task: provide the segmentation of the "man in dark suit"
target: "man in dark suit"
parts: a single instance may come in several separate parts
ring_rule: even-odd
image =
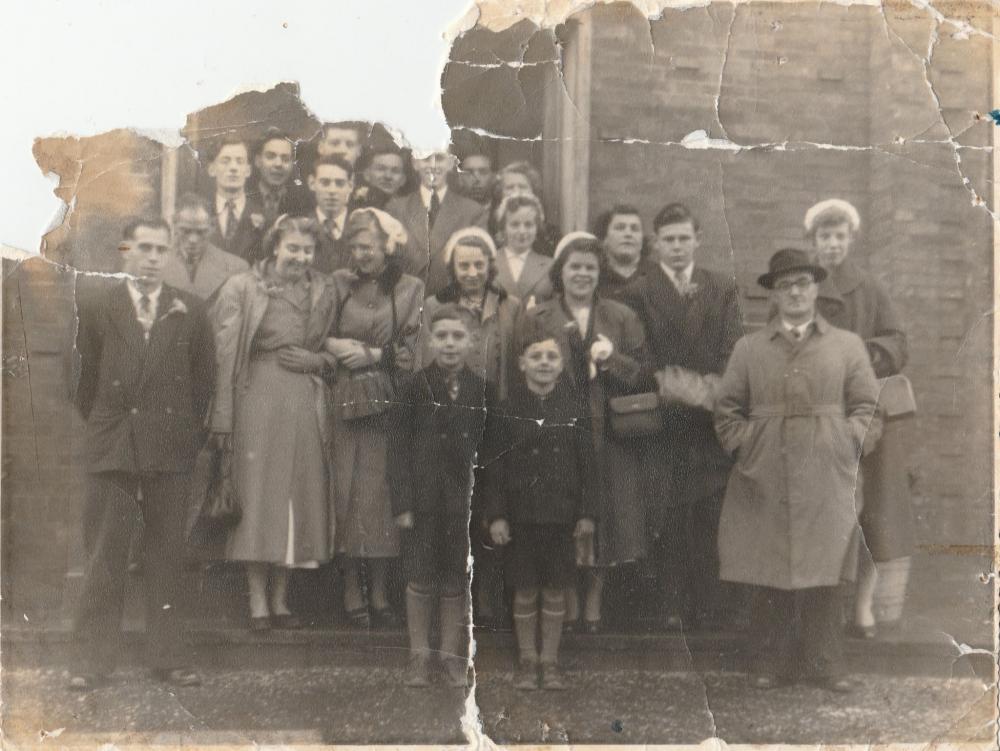
[[[252,171],[249,148],[245,142],[235,137],[225,137],[208,165],[207,172],[214,181],[213,213],[213,231],[209,241],[214,245],[251,263],[257,259],[262,238],[266,228],[266,218],[263,204],[259,195],[251,196],[247,194],[247,184]]]
[[[717,532],[721,503],[731,463],[717,441],[713,426],[713,392],[737,340],[743,335],[737,289],[733,280],[695,265],[695,253],[700,243],[698,221],[684,205],[672,203],[660,211],[653,222],[655,262],[621,291],[621,299],[636,310],[644,324],[657,371],[661,400],[665,407],[665,431],[653,440],[651,462],[651,507],[655,527],[660,530],[659,561],[666,588],[667,627],[677,629],[699,620],[703,626],[716,625],[723,607],[718,578]]]
[[[386,206],[386,211],[402,222],[407,231],[408,240],[403,252],[404,271],[425,281],[427,295],[433,295],[442,290],[450,282],[443,254],[444,245],[456,230],[471,226],[487,227],[488,209],[448,188],[448,176],[454,169],[456,161],[454,156],[446,152],[434,152],[424,158],[413,158],[413,166],[420,179],[419,188],[408,195],[392,199]]]
[[[162,280],[172,288],[191,293],[203,300],[208,300],[230,276],[245,271],[249,268],[246,261],[220,249],[208,242],[208,237],[211,231],[211,209],[206,199],[199,194],[189,193],[178,197],[173,218],[174,251],[165,264]]]
[[[315,199],[314,216],[322,229],[319,243],[316,248],[313,264],[315,270],[327,274],[348,266],[349,255],[343,234],[346,226],[349,202],[354,186],[354,171],[351,164],[338,156],[324,156],[314,163],[307,179],[307,184]]]
[[[161,283],[162,272],[171,252],[169,227],[161,218],[133,220],[126,226],[120,248],[124,271],[130,278],[88,299],[80,298],[76,350],[80,357],[75,402],[86,423],[85,452],[88,473],[83,525],[87,563],[73,627],[79,649],[77,667],[69,682],[70,689],[88,690],[108,683],[120,650],[121,624],[132,513],[137,505],[143,517],[146,584],[146,662],[156,678],[177,686],[199,685],[199,675],[187,668],[180,613],[184,535],[191,471],[204,437],[204,422],[214,376],[214,350],[212,333],[201,302],[196,297]]]
[[[273,225],[278,216],[285,214],[299,215],[309,213],[313,206],[312,196],[308,189],[294,179],[295,165],[295,144],[287,134],[277,128],[270,128],[259,142],[253,156],[256,179],[248,186],[247,193],[249,199],[260,202],[265,220],[265,230]]]

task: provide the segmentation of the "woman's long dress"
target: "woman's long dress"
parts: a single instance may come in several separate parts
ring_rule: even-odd
[[[336,524],[336,552],[352,558],[377,558],[394,557],[399,554],[399,534],[392,515],[387,477],[387,434],[382,416],[345,421],[334,408],[332,420],[332,435]],[[359,340],[373,347],[383,348],[389,346],[392,335],[392,309],[390,297],[381,291],[376,280],[361,280],[351,271],[339,270],[332,277],[340,313],[330,336]],[[397,326],[408,346],[414,351],[424,287],[419,279],[404,274],[395,286]],[[348,368],[340,366],[336,378],[349,377]]]
[[[251,347],[246,390],[236,391],[233,433],[233,481],[244,512],[240,523],[228,538],[227,559],[299,566],[310,566],[329,559],[331,548],[329,542],[328,464],[323,440],[325,415],[318,397],[322,390],[315,376],[285,370],[278,362],[278,352],[288,346],[303,346],[310,312],[310,287],[304,279],[271,295]]]

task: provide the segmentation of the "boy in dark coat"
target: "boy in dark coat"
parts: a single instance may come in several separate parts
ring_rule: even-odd
[[[429,347],[434,361],[416,375],[402,395],[401,405],[396,411],[389,455],[393,513],[400,528],[412,530],[407,551],[408,584],[406,594],[411,660],[405,684],[421,688],[430,684],[430,625],[435,598],[440,609],[440,651],[448,683],[454,687],[466,687],[469,662],[467,644],[460,650],[467,609],[469,540],[468,536],[473,463],[484,425],[486,382],[470,370],[464,361],[472,345],[468,312],[452,303],[439,308],[431,318]]]
[[[565,589],[573,584],[576,566],[574,538],[593,536],[596,482],[591,473],[594,463],[592,438],[580,416],[586,414],[563,375],[564,363],[559,345],[549,334],[540,331],[524,339],[518,365],[524,377],[512,385],[510,399],[489,412],[482,477],[492,541],[497,545],[511,544],[506,564],[507,583],[515,591],[513,616],[520,655],[514,681],[516,688],[530,690],[540,686],[547,689],[567,688],[556,660],[565,612]],[[541,654],[537,649],[539,590],[541,590]]]

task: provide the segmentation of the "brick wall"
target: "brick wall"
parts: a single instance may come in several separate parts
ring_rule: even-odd
[[[3,598],[6,614],[20,621],[37,622],[57,615],[62,608],[65,578],[73,559],[80,561],[80,491],[82,476],[77,457],[80,420],[69,404],[68,351],[74,332],[74,272],[35,258],[17,265],[7,259],[3,263],[3,382]]]
[[[707,266],[735,274],[745,293],[747,320],[757,322],[767,307],[753,281],[777,246],[803,244],[801,217],[814,201],[836,195],[857,205],[864,223],[854,257],[883,283],[899,306],[911,339],[910,374],[921,410],[914,427],[911,465],[922,541],[934,544],[989,543],[991,528],[991,281],[992,225],[986,212],[973,206],[948,144],[896,144],[897,139],[940,140],[954,132],[963,146],[989,146],[990,128],[974,116],[990,109],[990,49],[986,40],[957,40],[942,31],[927,78],[919,54],[926,52],[931,24],[925,13],[883,14],[874,8],[819,4],[753,4],[667,12],[651,23],[629,5],[602,6],[590,11],[593,27],[591,184],[589,194],[591,216],[620,200],[638,205],[648,223],[661,205],[678,199],[692,207],[704,223],[701,256]],[[671,145],[698,128],[745,145],[788,142],[786,150],[706,151]],[[962,173],[989,202],[989,152],[962,149]],[[850,150],[816,148],[809,143],[843,145]],[[929,78],[941,103],[940,111],[926,82]]]

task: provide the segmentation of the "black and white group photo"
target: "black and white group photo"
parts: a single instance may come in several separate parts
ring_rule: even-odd
[[[451,143],[426,149],[407,141],[405,123],[318,119],[295,82],[247,93],[188,115],[179,148],[124,129],[84,138],[39,137],[33,155],[74,211],[42,239],[42,257],[3,260],[3,731],[14,744],[76,744],[549,744],[844,743],[995,742],[993,270],[995,143],[993,13],[810,3],[714,3],[648,18],[629,3],[596,4],[547,29],[525,20],[496,29],[480,24],[455,38],[440,83]]]

